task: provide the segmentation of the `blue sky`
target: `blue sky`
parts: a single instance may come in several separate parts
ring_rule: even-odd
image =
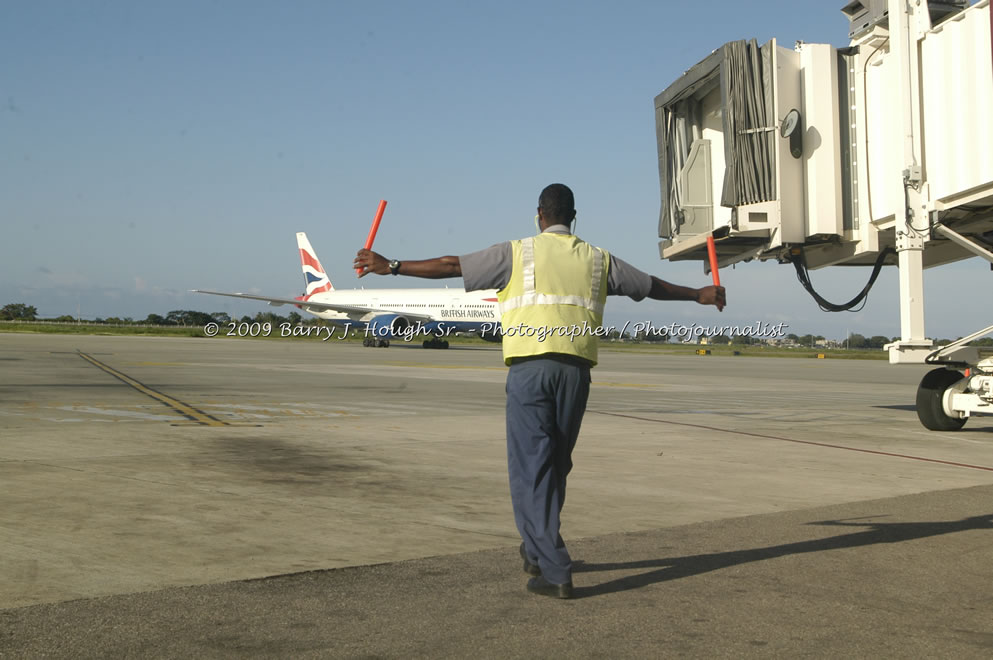
[[[390,257],[413,259],[467,252],[532,233],[537,194],[549,182],[564,181],[577,193],[578,234],[661,278],[694,287],[709,283],[700,264],[660,262],[656,236],[659,196],[653,98],[685,70],[727,41],[744,38],[847,44],[847,23],[839,2],[819,0],[756,2],[271,2],[222,0],[159,2],[8,0],[0,5],[0,182],[0,237],[5,248],[0,267],[0,301],[33,304],[44,317],[81,312],[84,317],[134,317],[184,308],[252,315],[266,306],[188,293],[192,287],[298,296],[303,286],[293,233],[305,230],[337,288],[425,286],[425,281],[400,278],[356,278],[350,267],[381,197],[389,203],[375,248]],[[614,299],[608,307],[608,321],[786,322],[797,333],[899,335],[896,270],[886,268],[862,313],[823,314],[797,283],[790,265],[748,264],[721,273],[730,304],[723,314],[688,303],[643,303]],[[927,272],[927,323],[931,336],[960,336],[990,323],[989,265],[977,259]],[[848,300],[870,274],[862,268],[813,271],[814,283],[828,299]],[[964,310],[946,291],[983,277],[977,305]]]

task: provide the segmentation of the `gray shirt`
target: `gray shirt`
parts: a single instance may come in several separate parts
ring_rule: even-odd
[[[512,248],[510,242],[504,242],[479,251],[464,255],[459,257],[464,285],[466,291],[485,289],[502,289],[509,283],[513,266]],[[644,299],[650,292],[652,285],[652,276],[643,272],[611,254],[608,272],[607,295],[625,295],[637,301]],[[549,233],[570,234],[566,225],[554,225],[544,230]]]

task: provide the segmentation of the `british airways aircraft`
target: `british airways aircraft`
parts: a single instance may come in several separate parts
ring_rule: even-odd
[[[423,336],[422,345],[426,348],[448,348],[447,336],[454,332],[473,332],[490,341],[500,341],[499,318],[496,289],[467,292],[460,288],[398,289],[369,289],[335,290],[304,232],[296,234],[307,293],[294,299],[266,297],[251,294],[193,290],[198,293],[264,301],[273,306],[292,305],[344,328],[362,330],[365,335],[364,346],[389,346],[389,339],[401,338],[408,341]]]

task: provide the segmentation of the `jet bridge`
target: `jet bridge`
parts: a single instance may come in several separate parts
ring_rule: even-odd
[[[723,45],[676,80],[654,99],[662,202],[658,230],[661,258],[672,260],[700,260],[708,271],[707,237],[715,237],[719,268],[756,259],[792,264],[801,282],[825,311],[842,311],[860,304],[883,266],[899,267],[901,340],[887,346],[891,361],[942,364],[923,380],[918,391],[918,413],[926,427],[943,431],[960,428],[970,414],[993,413],[993,358],[967,342],[993,332],[992,326],[949,347],[935,348],[924,332],[923,270],[976,256],[993,262],[993,21],[989,1],[853,0],[841,9],[850,21],[850,46],[843,48],[800,42],[788,49],[775,42],[736,41]],[[816,293],[807,276],[807,271],[828,266],[861,266],[871,269],[866,288],[850,301],[831,304]],[[990,281],[963,283],[964,287],[990,287]]]

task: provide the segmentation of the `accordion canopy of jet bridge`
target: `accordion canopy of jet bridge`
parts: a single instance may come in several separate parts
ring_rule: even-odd
[[[659,138],[659,167],[663,190],[669,193],[663,198],[660,219],[660,235],[670,236],[677,228],[698,229],[700,234],[713,228],[713,197],[708,173],[711,169],[711,142],[702,135],[718,130],[714,105],[719,98],[722,111],[720,128],[730,139],[724,140],[724,162],[732,164],[724,170],[721,204],[727,207],[774,200],[776,196],[773,130],[776,123],[771,74],[773,43],[761,47],[754,40],[729,42],[694,67],[656,98],[657,133]]]

